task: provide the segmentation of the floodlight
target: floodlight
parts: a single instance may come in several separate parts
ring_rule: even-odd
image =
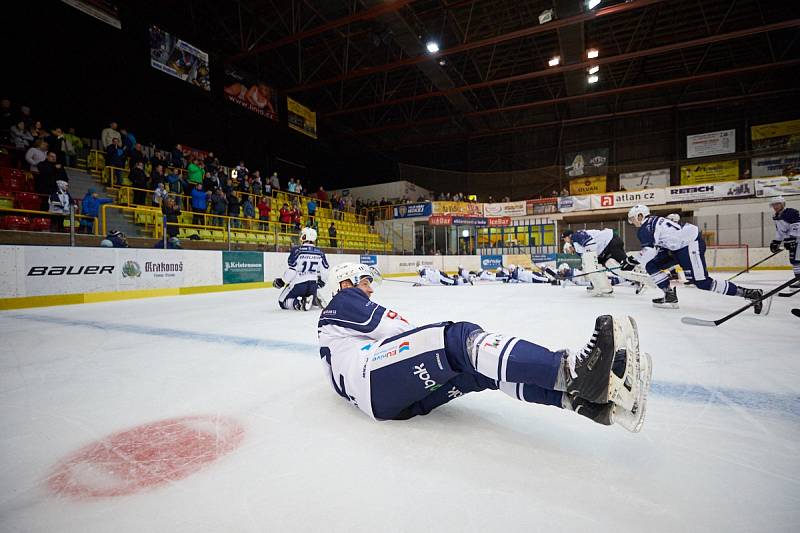
[[[560,61],[560,57],[559,56],[555,56],[548,61],[548,65],[552,67],[559,65]]]
[[[434,41],[428,41],[426,45],[427,51],[432,54],[437,53],[440,49],[438,43]]]

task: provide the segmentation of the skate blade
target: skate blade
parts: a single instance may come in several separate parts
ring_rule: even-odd
[[[652,376],[652,361],[649,353],[643,353],[640,357],[640,371],[638,392],[635,403],[635,408],[631,410],[627,410],[615,405],[612,415],[613,422],[621,426],[632,433],[637,433],[641,431],[644,422],[646,411],[647,398],[650,388]]]
[[[762,301],[763,307],[761,312],[760,315],[762,316],[766,316],[770,313],[773,297],[770,297]]]
[[[657,308],[672,309],[679,309],[679,304],[677,303],[657,303],[653,302],[653,306]]]
[[[641,375],[638,332],[636,324],[632,317],[613,318],[614,342],[614,348],[615,354],[621,351],[625,351],[626,357],[625,371],[622,379],[612,371],[610,377],[607,401],[612,402],[626,410],[634,410],[639,392],[639,376]]]

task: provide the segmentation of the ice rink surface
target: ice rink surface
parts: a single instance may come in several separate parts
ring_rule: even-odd
[[[317,313],[280,311],[272,289],[0,312],[0,409],[2,420],[0,444],[0,532],[126,532],[439,531],[647,531],[798,531],[800,508],[800,321],[788,312],[800,298],[776,298],[768,318],[745,314],[715,329],[682,325],[679,317],[719,318],[742,304],[744,300],[679,288],[681,310],[659,310],[650,306],[653,290],[637,297],[630,288],[617,288],[614,298],[590,298],[582,287],[487,284],[459,287],[415,287],[386,280],[373,298],[417,324],[447,320],[467,320],[552,347],[579,347],[587,341],[597,314],[630,314],[638,321],[642,348],[654,357],[653,385],[643,432],[634,435],[618,427],[602,427],[570,412],[518,402],[494,390],[464,396],[424,417],[401,422],[373,422],[335,394],[325,377],[316,346]],[[788,271],[741,276],[742,285],[768,289],[789,277]]]

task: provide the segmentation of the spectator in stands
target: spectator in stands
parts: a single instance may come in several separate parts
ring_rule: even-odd
[[[162,183],[164,181],[163,168],[162,164],[158,164],[152,166],[151,174],[147,184],[148,189],[153,189],[158,183]]]
[[[34,139],[33,135],[26,129],[23,121],[19,121],[17,124],[10,127],[10,139],[17,149],[26,149],[33,143]]]
[[[301,210],[299,201],[296,197],[292,203],[291,213],[292,215],[292,222],[296,231],[300,231],[302,225]]]
[[[231,226],[238,228],[241,226],[240,222],[238,218],[241,214],[241,202],[238,191],[233,190],[227,196],[228,216],[232,217],[236,217],[231,222]]]
[[[219,179],[216,171],[212,171],[206,168],[206,172],[204,176],[203,183],[203,189],[209,194],[213,193],[219,186]]]
[[[148,179],[144,169],[144,163],[140,160],[132,168],[128,176],[133,188],[133,203],[136,205],[146,205],[146,199],[148,187]]]
[[[176,235],[167,239],[166,248],[169,249],[183,249],[180,241]],[[164,242],[163,238],[156,241],[153,247],[155,249],[164,249]]]
[[[235,188],[233,184],[233,180],[231,178],[227,178],[224,185],[221,187],[223,191],[226,195],[235,190]]]
[[[185,168],[185,163],[182,146],[180,144],[176,144],[171,153],[171,162],[173,167],[178,168]]]
[[[279,220],[282,225],[281,232],[288,232],[289,226],[293,221],[293,214],[288,204],[284,202],[284,203],[279,212]]]
[[[257,196],[261,196],[263,188],[263,184],[261,180],[260,170],[253,171],[252,180],[250,184],[250,189],[251,193]]]
[[[301,183],[299,177],[295,182],[295,193],[299,195],[303,195],[304,189]]]
[[[315,219],[316,215],[317,205],[313,197],[307,202],[307,208],[309,220],[313,226]]]
[[[317,200],[320,202],[327,202],[328,200],[328,195],[323,186],[322,187],[321,185],[316,193]]]
[[[168,167],[168,163],[164,155],[164,152],[160,150],[155,150],[153,154],[150,158],[151,167],[155,168],[157,165],[161,165],[163,169],[164,168]]]
[[[261,229],[264,231],[268,231],[269,225],[268,226],[271,208],[267,196],[262,196],[259,201],[257,205],[259,219],[261,222]]]
[[[271,189],[274,190],[280,190],[280,184],[277,172],[274,172],[271,177],[270,180]]]
[[[215,157],[213,152],[209,152],[204,160],[205,169],[207,173],[212,172],[216,172],[218,165],[219,167],[219,160]]]
[[[46,142],[40,140],[34,141],[34,145],[27,150],[25,157],[26,162],[30,165],[30,170],[34,172],[38,172],[38,164],[45,160],[47,156],[48,146]]]
[[[21,105],[19,111],[19,120],[23,121],[30,130],[35,122],[32,117],[30,107],[25,105]],[[39,123],[39,124],[41,128],[41,123]]]
[[[3,98],[0,102],[0,131],[5,131],[11,128],[15,121],[14,118],[15,118],[11,108],[11,102],[8,98]],[[23,120],[23,129],[25,129],[24,124]]]
[[[66,163],[65,156],[67,151],[72,149],[67,140],[61,128],[55,128],[46,139],[49,146],[50,151],[55,153],[59,163],[64,164]]]
[[[339,216],[338,220],[340,220],[340,221],[344,220],[344,212],[345,206],[344,201],[342,197],[339,197],[337,203],[337,208]]]
[[[198,183],[192,190],[191,195],[191,202],[193,214],[193,218],[192,223],[195,225],[204,225],[204,214],[207,210],[208,204],[208,198],[207,193],[203,188],[202,183]]]
[[[239,184],[243,183],[247,176],[249,172],[246,166],[244,161],[240,161],[238,165],[234,168],[234,175]]]
[[[181,212],[180,207],[177,205],[174,196],[167,196],[166,202],[162,206],[162,212],[166,218],[166,232],[169,237],[174,237],[178,235],[179,231],[178,223]]]
[[[117,139],[121,148],[122,144],[122,138],[120,134],[117,130],[117,122],[111,122],[109,126],[102,130],[101,137],[101,143],[104,150],[107,150],[112,143],[113,139]]]
[[[330,241],[330,246],[336,248],[334,247],[338,247],[337,234],[337,230],[335,226],[334,222],[331,222],[328,229],[328,233]]]
[[[155,207],[161,208],[164,202],[168,195],[163,182],[158,182],[154,190],[152,198],[152,205]]]
[[[101,247],[125,248],[129,247],[125,234],[117,230],[110,230],[105,238],[101,243]]]
[[[272,191],[272,187],[269,179],[264,179],[263,182],[263,195],[267,196],[271,196]]]
[[[125,150],[126,154],[130,155],[133,151],[135,146],[137,143],[136,139],[133,133],[129,132],[124,128],[120,128],[120,132],[122,144],[123,149]]]
[[[64,134],[68,144],[65,153],[65,166],[75,166],[77,162],[77,157],[84,155],[85,144],[81,138],[76,135],[75,128],[69,128],[68,133]]]
[[[188,185],[187,194],[191,194],[192,189],[203,181],[205,173],[204,167],[204,163],[200,160],[191,159],[187,168],[187,177]]]
[[[50,195],[49,202],[49,213],[51,213],[51,232],[57,232],[63,231],[65,216],[69,215],[73,202],[72,198],[68,191],[68,183],[60,179],[56,184],[56,190]]]
[[[246,224],[247,229],[252,229],[253,225],[252,222],[256,217],[255,212],[255,208],[252,203],[249,196],[245,196],[244,200],[242,204],[243,217],[247,219]]]
[[[99,198],[97,191],[93,188],[89,188],[82,201],[82,206],[81,213],[86,216],[98,218],[100,214],[100,210],[102,205],[113,202],[111,198]],[[88,219],[81,219],[80,224],[81,227],[85,233],[90,234],[94,233],[94,220]]]
[[[560,196],[564,197],[569,196],[569,191],[565,186],[560,192]]]
[[[288,183],[287,186],[287,191],[291,193],[295,193],[296,191],[296,184],[294,178],[290,178]]]
[[[142,145],[140,143],[136,143],[131,150],[128,151],[127,154],[129,158],[130,167],[133,168],[137,163],[141,162],[143,165],[147,163],[148,159],[145,155],[143,149]]]
[[[183,194],[183,181],[179,175],[174,169],[171,168],[167,170],[166,181],[165,185],[169,188],[169,192],[173,194]]]
[[[211,198],[212,210],[215,215],[217,215],[214,220],[214,225],[223,226],[224,219],[218,217],[225,216],[227,213],[228,204],[225,192],[220,188],[214,192]]]
[[[105,161],[106,165],[119,168],[125,168],[125,154],[121,144],[121,140],[118,138],[112,138],[111,144],[107,148]]]
[[[57,161],[56,154],[52,152],[48,152],[44,161],[40,162],[37,166],[39,171],[37,176],[35,176],[35,189],[41,194],[52,194],[57,188],[56,186],[58,181],[69,182],[69,179],[63,166]]]

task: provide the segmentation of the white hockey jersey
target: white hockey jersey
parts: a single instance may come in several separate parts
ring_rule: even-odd
[[[288,284],[294,285],[309,281],[315,281],[320,277],[323,281],[327,280],[329,265],[325,253],[315,246],[311,245],[303,245],[292,249],[288,261],[288,267],[283,276],[283,280]]]

